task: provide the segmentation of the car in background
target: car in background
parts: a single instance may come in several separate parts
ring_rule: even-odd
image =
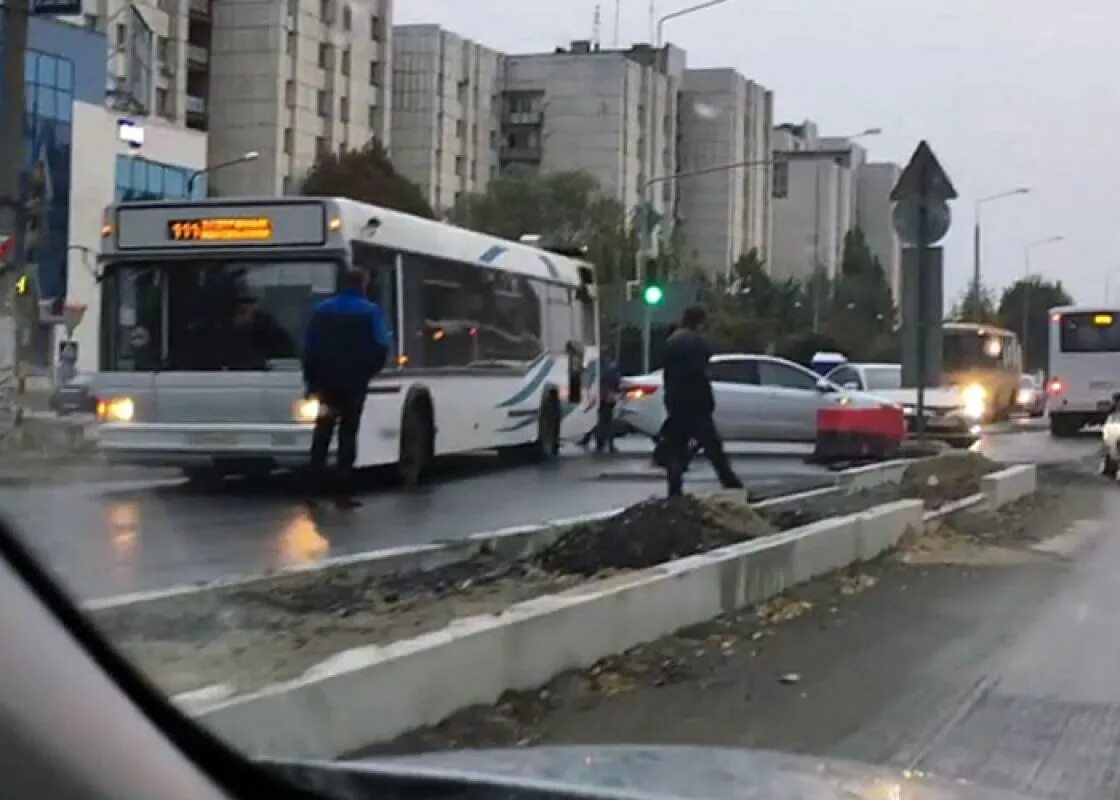
[[[846,406],[856,408],[879,408],[892,405],[889,401],[864,393],[846,390],[795,363],[771,356],[739,354],[723,354],[712,357],[709,368],[716,403],[715,416],[716,427],[725,440],[760,441],[815,442],[817,434],[817,410],[829,406]],[[622,382],[623,397],[617,409],[618,418],[647,436],[654,437],[659,433],[665,418],[663,398],[663,373],[659,370],[647,375],[624,378]]]
[[[1028,414],[1031,418],[1038,418],[1045,415],[1047,400],[1045,388],[1042,383],[1034,375],[1023,375],[1020,380],[1020,385],[1015,406],[1020,412]]]
[[[958,388],[927,388],[924,394],[924,415],[926,433],[932,438],[960,448],[971,447],[978,439],[981,432],[981,422],[988,414],[986,395],[980,387]],[[876,396],[903,407],[909,433],[917,432],[917,389],[902,387],[902,368],[900,364],[886,363],[847,363],[832,370],[825,378],[846,390],[862,392]]]
[[[48,403],[50,410],[62,417],[71,414],[95,414],[97,410],[97,400],[92,383],[92,375],[81,375],[68,382],[56,388],[49,398]]]
[[[1120,393],[1113,396],[1111,409],[1102,426],[1102,439],[1103,449],[1101,471],[1105,477],[1115,479],[1120,473]]]

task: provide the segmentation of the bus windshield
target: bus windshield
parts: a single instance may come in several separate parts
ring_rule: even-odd
[[[302,335],[314,306],[334,292],[337,264],[329,261],[241,261],[208,259],[190,262],[124,263],[107,267],[103,295],[105,317],[104,368],[116,371],[201,371],[298,369]]]
[[[1120,315],[1109,312],[1064,313],[1060,320],[1060,351],[1067,353],[1111,353],[1120,352]]]
[[[945,330],[943,337],[943,368],[949,372],[979,369],[1001,370],[1007,368],[1011,357],[1009,337],[994,333],[983,333],[971,330],[965,331],[955,331]]]

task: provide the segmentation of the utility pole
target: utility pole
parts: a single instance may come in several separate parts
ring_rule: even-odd
[[[24,279],[23,289],[28,288],[22,272],[25,260],[22,198],[22,172],[25,161],[24,111],[25,107],[25,62],[28,32],[29,0],[6,0],[3,6],[3,73],[0,80],[0,152],[4,154],[0,161],[0,236],[9,237],[0,268],[0,390],[15,383],[16,392],[22,396],[25,379],[22,358],[27,336],[26,324],[16,300],[17,282]],[[18,410],[0,408],[0,421],[17,418]],[[6,403],[8,394],[0,395],[0,406]]]

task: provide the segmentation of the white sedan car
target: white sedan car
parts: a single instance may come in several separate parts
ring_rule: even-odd
[[[715,396],[715,422],[723,440],[814,442],[817,434],[817,409],[831,405],[843,405],[858,408],[879,408],[893,404],[867,393],[846,390],[795,363],[774,357],[755,355],[724,354],[713,357],[709,369]],[[622,383],[623,395],[617,413],[620,420],[640,432],[652,437],[658,434],[665,419],[662,385],[663,374],[660,370],[648,375],[624,378]]]

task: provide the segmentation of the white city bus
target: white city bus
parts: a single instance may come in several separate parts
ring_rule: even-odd
[[[1113,395],[1120,391],[1120,309],[1070,306],[1051,309],[1049,327],[1049,378],[1047,384],[1050,426],[1053,436],[1071,436],[1084,426],[1103,423],[1111,409]]]
[[[370,296],[383,307],[396,343],[387,368],[369,385],[356,458],[358,467],[397,464],[405,481],[415,484],[435,456],[484,449],[522,447],[546,458],[556,454],[560,440],[580,437],[594,426],[597,410],[598,329],[593,268],[582,261],[441,223],[343,199],[271,198],[177,202],[127,203],[108,207],[103,228],[100,371],[96,377],[99,447],[113,461],[179,466],[196,476],[263,471],[306,464],[318,403],[304,399],[299,355],[304,331],[313,306],[335,292],[342,269],[352,265],[371,274]]]

